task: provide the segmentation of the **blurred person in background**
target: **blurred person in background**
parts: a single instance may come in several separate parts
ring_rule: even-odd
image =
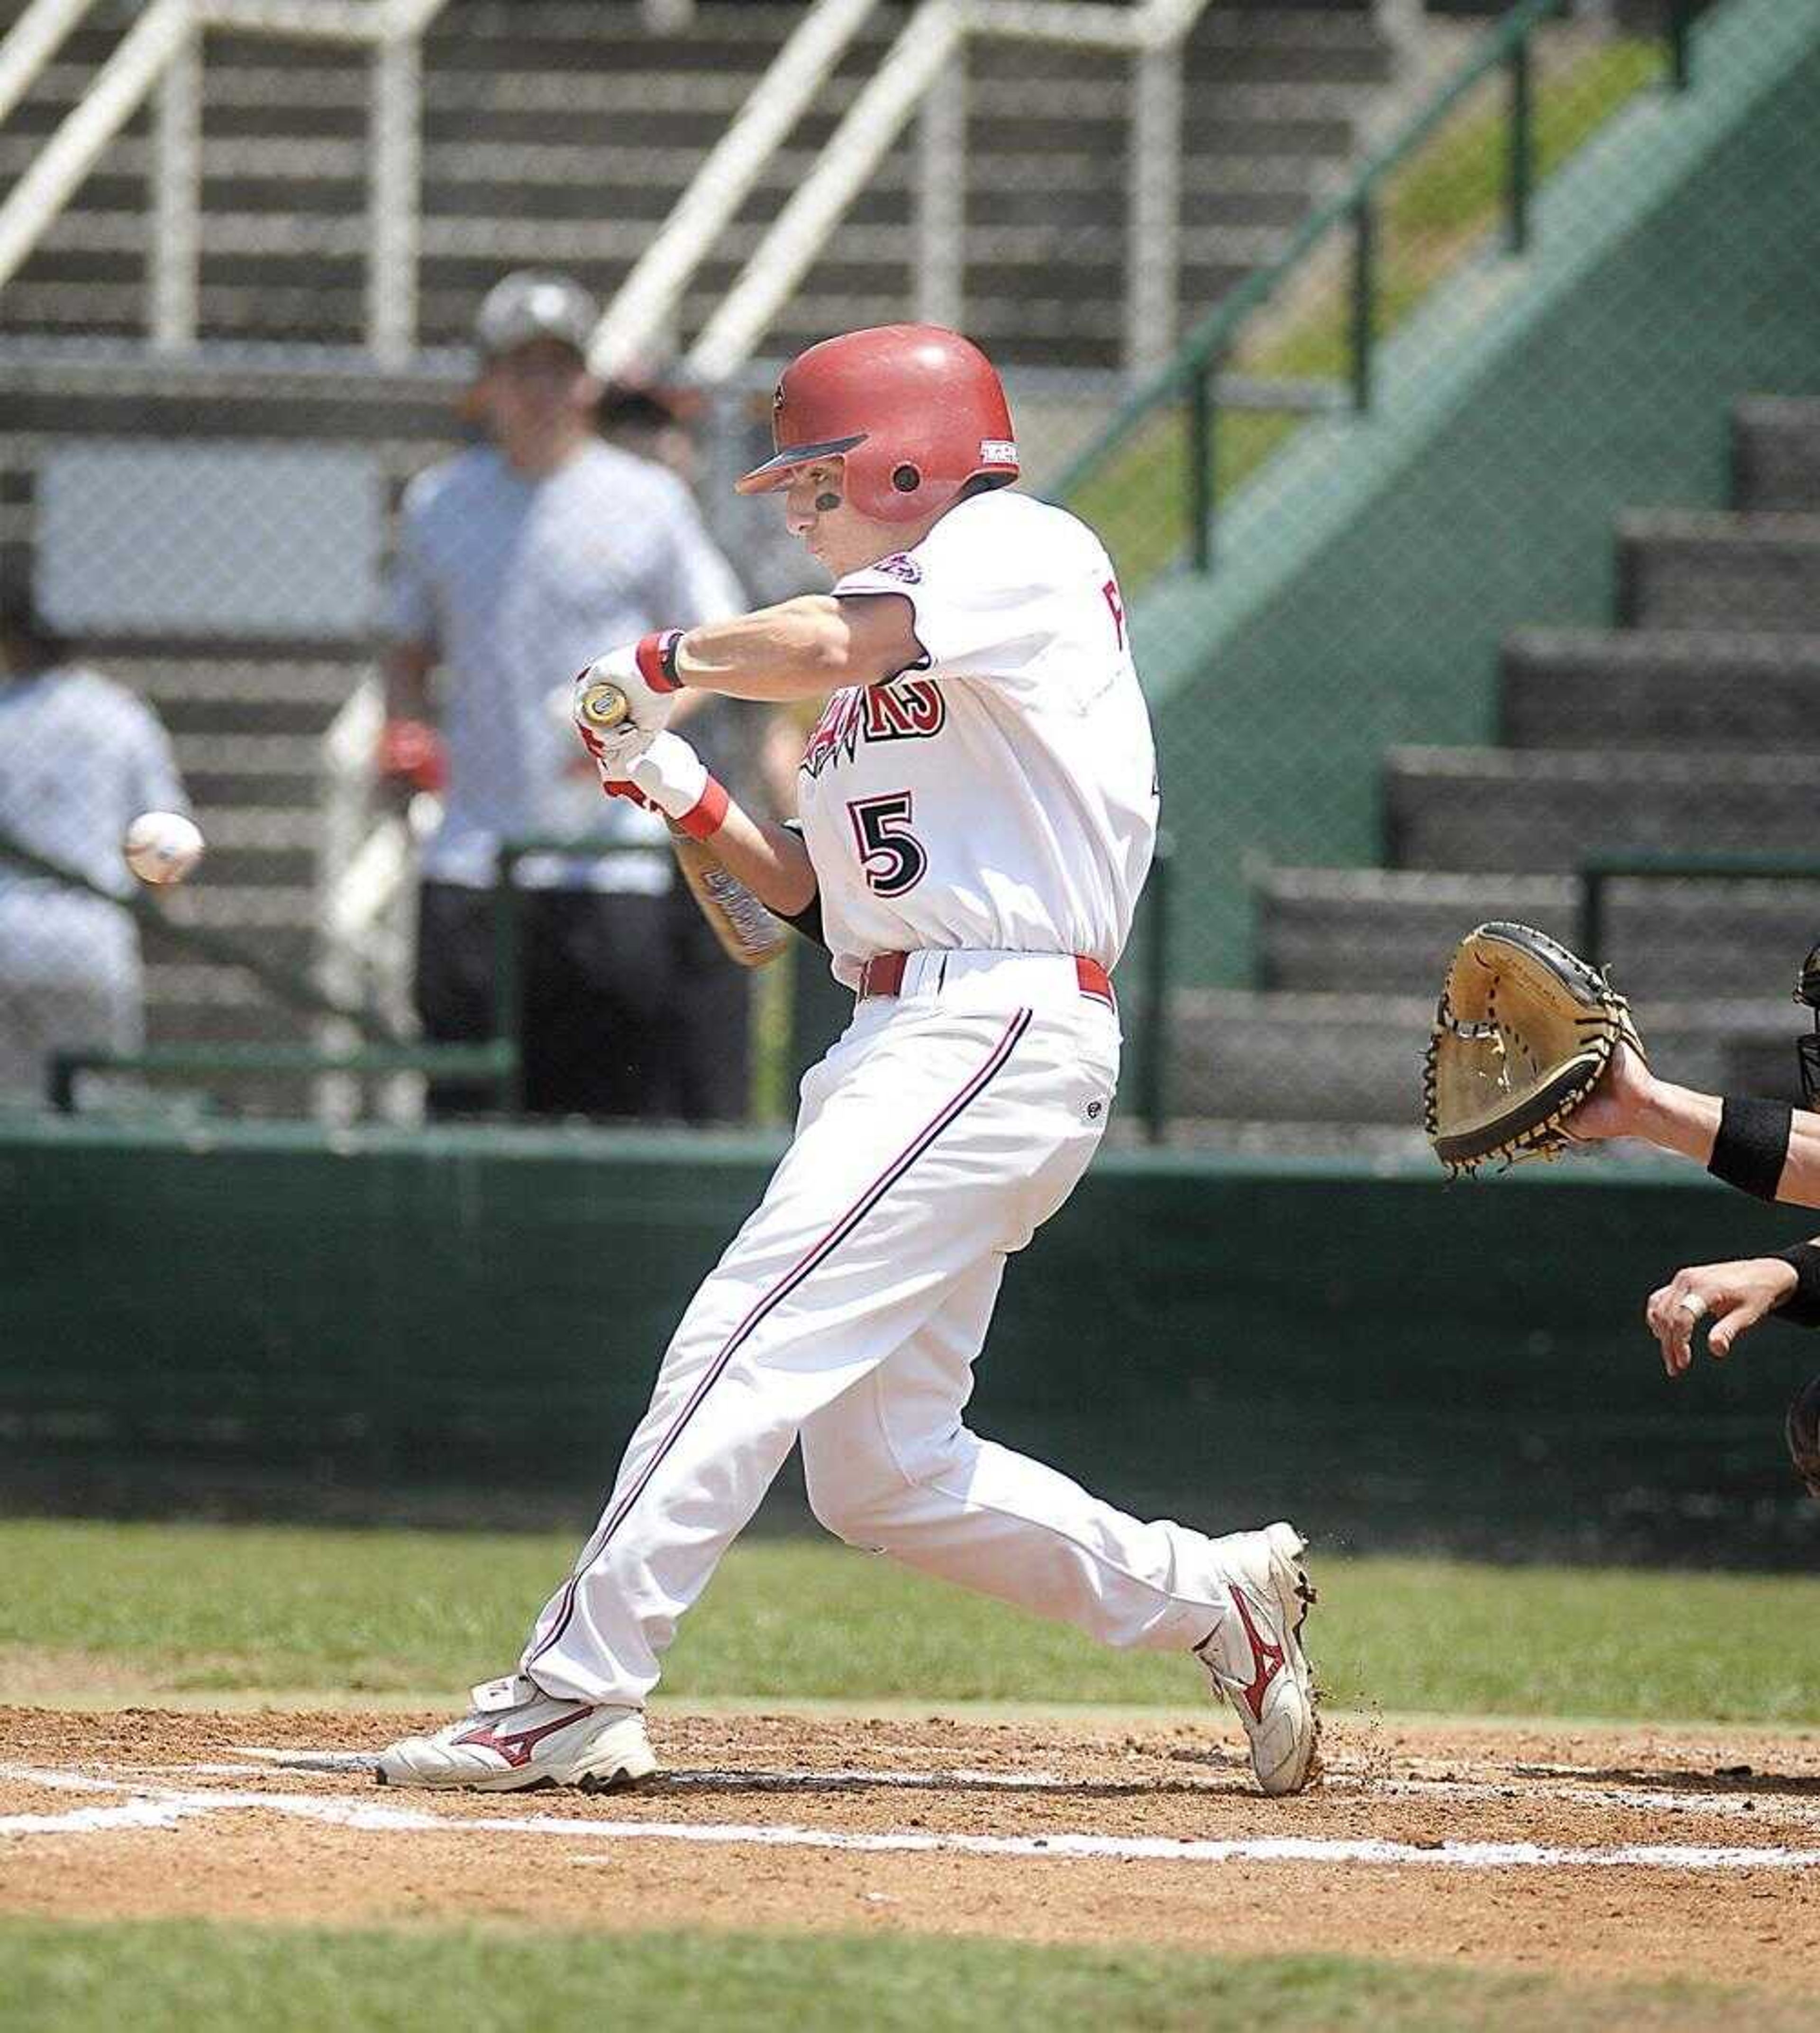
[[[571,680],[601,648],[678,614],[710,621],[740,612],[744,594],[682,480],[661,465],[601,441],[595,424],[602,387],[586,364],[598,308],[579,284],[564,275],[519,271],[502,279],[481,304],[475,330],[482,366],[469,404],[488,440],[419,475],[406,492],[386,624],[387,709],[379,768],[399,789],[439,792],[442,817],[424,847],[415,994],[425,1036],[436,1043],[478,1043],[496,1035],[492,887],[500,843],[526,835],[590,838],[624,851],[597,857],[539,856],[520,863],[525,1106],[534,1115],[709,1119],[743,1112],[747,983],[719,955],[676,875],[661,820],[601,795],[566,716]],[[442,1081],[429,1091],[433,1114],[477,1114],[492,1105],[487,1084]],[[716,729],[704,714],[691,733],[712,750]]]
[[[0,1105],[25,1105],[45,1098],[48,1058],[54,1050],[95,1047],[130,1053],[144,1045],[143,974],[137,925],[125,907],[36,870],[6,850],[18,848],[122,898],[135,886],[122,856],[122,840],[131,820],[148,810],[189,811],[167,733],[154,711],[129,690],[81,664],[39,612],[26,584],[9,580],[0,586]]]
[[[749,1099],[748,1035],[750,983],[729,968],[718,942],[683,883],[670,888],[677,1002],[668,1049],[683,1119],[692,1121],[736,1119],[745,1114]],[[708,421],[708,408],[699,391],[631,365],[603,384],[596,410],[596,428],[607,444],[666,468],[694,491],[702,479],[699,433]],[[766,732],[717,697],[691,706],[687,721],[692,741],[712,759],[715,772],[744,795],[766,802],[780,818],[794,812],[795,761],[802,745],[792,721],[788,736],[796,742],[788,769],[780,775],[770,766]],[[743,572],[748,550],[736,547]]]

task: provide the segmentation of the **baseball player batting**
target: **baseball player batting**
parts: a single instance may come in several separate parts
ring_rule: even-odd
[[[1122,1044],[1112,977],[1152,857],[1159,809],[1152,740],[1114,574],[1095,535],[1072,515],[1010,490],[1020,468],[1006,401],[991,363],[957,333],[899,324],[847,334],[809,348],[786,369],[773,399],[774,457],[738,482],[741,492],[781,491],[790,530],[830,574],[833,590],[612,651],[576,681],[577,722],[610,794],[640,796],[695,837],[770,909],[822,944],[856,1002],[850,1025],[803,1081],[795,1138],[758,1205],[685,1311],[597,1528],[533,1629],[515,1673],[475,1689],[472,1713],[432,1735],[395,1743],[377,1761],[386,1784],[502,1791],[552,1782],[601,1790],[653,1772],[643,1709],[676,1627],[799,1440],[815,1512],[841,1539],[1125,1645],[1195,1653],[1239,1716],[1264,1791],[1294,1793],[1317,1771],[1315,1693],[1301,1632],[1310,1602],[1300,1535],[1286,1522],[1221,1537],[1124,1514],[1052,1470],[970,1432],[961,1418],[1007,1260],[1065,1201],[1099,1145],[1113,1101]],[[828,698],[800,765],[800,823],[787,828],[743,811],[665,721],[683,686],[759,701]]]

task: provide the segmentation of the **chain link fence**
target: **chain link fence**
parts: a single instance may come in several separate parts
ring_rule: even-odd
[[[843,1008],[814,957],[747,977],[711,948],[656,836],[597,798],[551,704],[581,661],[629,635],[812,584],[771,503],[736,501],[727,484],[762,440],[777,364],[833,328],[942,314],[976,335],[1005,369],[1031,484],[1085,513],[1112,548],[1159,728],[1171,873],[1120,975],[1139,1092],[1121,1133],[1255,1146],[1415,1144],[1416,1060],[1444,950],[1470,923],[1510,915],[1579,941],[1593,873],[1601,947],[1671,1073],[1705,1084],[1788,1087],[1793,968],[1820,930],[1820,863],[1807,875],[1820,665],[1820,291],[1808,207],[1820,135],[1820,0],[1517,7],[1209,5],[1190,25],[1174,76],[1098,47],[974,39],[816,254],[747,365],[713,385],[687,374],[688,354],[914,13],[874,8],[672,309],[662,345],[627,367],[588,426],[613,456],[513,575],[499,570],[521,502],[484,452],[499,420],[474,388],[473,320],[507,270],[560,270],[606,303],[807,9],[700,3],[688,28],[660,35],[638,6],[450,4],[425,36],[415,352],[382,369],[364,350],[368,61],[360,51],[209,31],[201,52],[197,345],[165,354],[147,346],[147,221],[160,110],[136,114],[0,293],[0,544],[9,612],[0,728],[0,1078],[7,1103],[249,1113],[776,1121]],[[0,173],[21,178],[138,13],[97,7],[0,124]],[[800,732],[788,716],[726,706],[695,730],[743,797],[787,811]],[[182,889],[139,892],[115,844],[137,810],[193,810],[209,853]],[[586,838],[586,852],[527,855],[508,896],[493,882],[501,844]],[[964,175],[932,214],[927,162],[958,139]],[[57,1053],[138,1061],[83,1073]],[[441,972],[425,1010],[425,927]],[[549,1021],[527,1051],[527,998]]]
[[[1163,735],[1165,800],[1180,850],[1170,1089],[1182,1133],[1259,1149],[1333,1140],[1417,1150],[1417,1066],[1445,954],[1473,923],[1511,916],[1596,952],[1635,999],[1662,1066],[1695,1084],[1796,1095],[1794,972],[1820,930],[1812,769],[1820,655],[1820,290],[1800,249],[1820,113],[1820,11],[1743,4],[1563,23],[1545,6],[1511,9],[1454,78],[1312,221],[1295,256],[1245,286],[1067,481],[1069,496],[1112,534]]]

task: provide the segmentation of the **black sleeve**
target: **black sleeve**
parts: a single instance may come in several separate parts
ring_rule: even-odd
[[[818,889],[800,912],[788,914],[773,911],[773,915],[791,926],[800,934],[827,951],[831,951],[822,925]],[[803,830],[800,822],[786,819],[783,823],[785,829],[801,837]]]
[[[1808,1241],[1769,1254],[1777,1260],[1788,1263],[1796,1271],[1798,1282],[1793,1292],[1771,1312],[1770,1317],[1794,1325],[1811,1328],[1820,1326],[1820,1247]]]

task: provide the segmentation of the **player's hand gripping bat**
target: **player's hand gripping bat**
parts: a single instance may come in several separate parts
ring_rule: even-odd
[[[603,788],[611,795],[631,795],[664,814],[668,822],[671,844],[688,890],[728,958],[743,968],[758,968],[773,960],[788,942],[787,930],[752,893],[728,870],[706,844],[681,829],[666,807],[677,801],[664,795],[666,785],[639,784],[638,769],[661,739],[681,751],[696,773],[701,766],[687,744],[663,732],[661,718],[650,734],[630,729],[633,693],[642,685],[635,661],[631,671],[605,669],[614,659],[603,658],[578,679],[573,711],[576,723],[602,771]],[[624,749],[622,755],[612,754],[605,742],[589,736],[609,736],[624,729],[614,747]],[[668,701],[660,696],[656,702],[667,719]],[[693,785],[681,794],[686,802],[697,794]],[[663,758],[653,756],[650,767],[660,769]]]

